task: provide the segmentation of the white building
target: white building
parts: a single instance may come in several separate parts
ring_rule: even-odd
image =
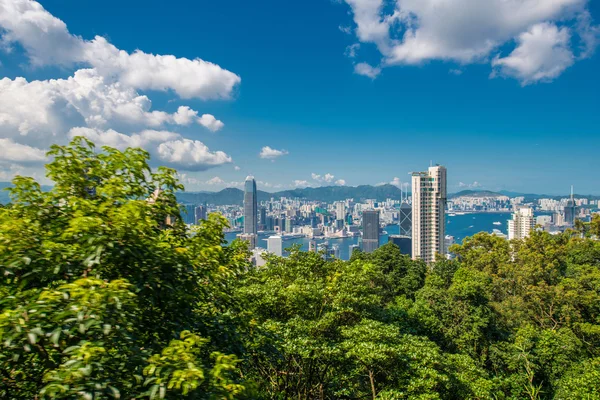
[[[282,237],[278,235],[273,235],[275,236],[270,236],[267,240],[267,250],[268,252],[280,257],[283,255],[282,241]]]
[[[445,209],[447,198],[447,169],[442,166],[429,167],[428,172],[412,172],[412,259],[422,259],[428,263],[434,262],[437,254],[445,254]]]
[[[531,232],[534,228],[534,220],[533,211],[531,207],[525,206],[516,206],[511,220],[508,221],[508,240],[517,239],[523,239],[529,236]]]

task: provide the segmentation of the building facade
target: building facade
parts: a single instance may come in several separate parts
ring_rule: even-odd
[[[533,208],[526,206],[516,206],[512,216],[512,219],[508,221],[508,240],[517,239],[523,239],[529,236],[531,232],[534,228],[534,221]]]
[[[283,256],[283,252],[282,237],[278,235],[273,235],[275,236],[270,236],[267,240],[267,250],[268,252],[278,256],[281,257]]]
[[[437,254],[445,254],[445,210],[447,199],[447,171],[444,166],[430,166],[427,172],[412,172],[412,259],[421,259],[428,263],[434,262]]]
[[[362,213],[363,234],[362,239],[363,251],[369,253],[375,251],[379,246],[379,234],[380,230],[379,215],[379,210],[367,210]]]
[[[240,237],[244,240],[248,241],[252,250],[257,244],[258,212],[257,205],[257,192],[255,179],[251,176],[248,176],[245,181],[244,190],[244,224],[243,233]]]

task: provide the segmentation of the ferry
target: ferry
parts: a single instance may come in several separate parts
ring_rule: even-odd
[[[502,223],[498,221],[494,222],[493,221],[493,225],[502,225]]]

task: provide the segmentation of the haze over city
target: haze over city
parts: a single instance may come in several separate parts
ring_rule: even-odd
[[[566,196],[571,184],[579,194],[600,194],[597,168],[592,168],[593,150],[599,146],[600,96],[598,43],[600,7],[596,2],[577,0],[507,2],[496,0],[480,3],[467,0],[448,2],[432,13],[429,1],[405,1],[395,9],[392,2],[353,0],[342,1],[312,0],[300,4],[270,0],[257,3],[244,1],[159,2],[151,1],[104,2],[0,0],[0,77],[0,181],[8,181],[18,174],[31,175],[50,185],[44,174],[45,153],[52,143],[65,143],[76,135],[85,135],[100,145],[141,146],[150,152],[154,164],[175,167],[188,191],[241,188],[247,174],[256,176],[258,189],[272,192],[295,187],[392,183],[396,185],[410,181],[409,173],[435,162],[447,166],[449,193],[467,189],[506,190]],[[421,23],[412,25],[411,16]]]

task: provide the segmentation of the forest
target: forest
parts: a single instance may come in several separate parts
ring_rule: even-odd
[[[244,242],[225,243],[223,232],[228,222],[217,213],[191,229],[182,222],[175,194],[183,188],[172,168],[151,168],[148,152],[133,147],[123,151],[107,147],[98,149],[86,139],[76,138],[68,145],[52,147],[46,171],[55,186],[46,191],[32,178],[16,177],[10,190],[11,203],[0,208],[0,399],[517,399],[600,399],[600,217],[557,236],[537,231],[525,240],[508,241],[482,232],[451,248],[457,259],[427,265],[401,254],[398,248],[390,243],[369,254],[356,251],[349,261],[325,260],[321,255],[291,248],[289,257],[268,256],[267,266],[257,269],[248,264],[249,253]]]

